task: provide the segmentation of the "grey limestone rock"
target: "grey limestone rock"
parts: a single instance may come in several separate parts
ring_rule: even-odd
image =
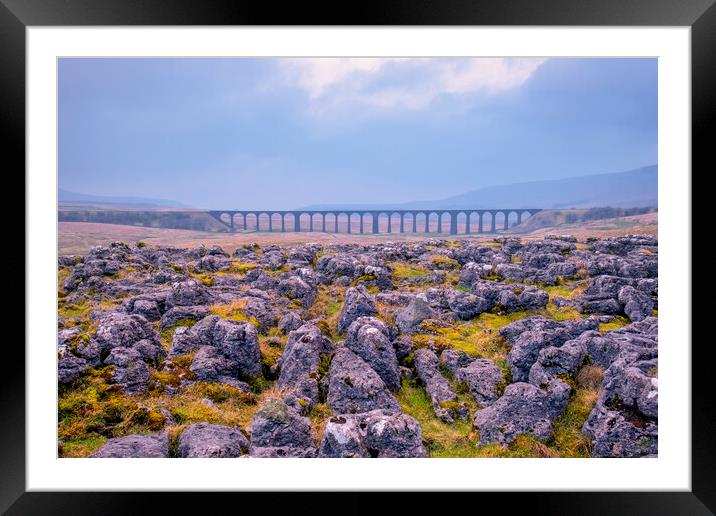
[[[334,356],[329,369],[329,383],[327,403],[336,413],[355,413],[366,412],[377,409],[385,409],[399,411],[400,407],[396,399],[386,388],[385,384],[374,370],[365,362],[348,348],[344,346],[338,348]]]
[[[167,432],[163,432],[158,434],[140,435],[131,435],[110,439],[94,454],[90,456],[94,458],[165,458],[169,457],[169,441]]]
[[[227,458],[238,457],[249,452],[249,442],[240,429],[203,422],[190,425],[183,430],[179,437],[177,451],[177,456],[184,458]]]

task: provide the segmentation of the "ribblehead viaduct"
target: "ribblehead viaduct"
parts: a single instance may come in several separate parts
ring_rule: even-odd
[[[249,211],[231,210],[208,211],[210,215],[232,231],[247,231],[314,232],[372,234],[387,233],[434,233],[465,234],[495,232],[499,229],[506,230],[522,222],[542,209],[490,209],[488,210],[400,210],[360,211],[346,210],[310,211],[304,210],[282,211],[253,210]]]

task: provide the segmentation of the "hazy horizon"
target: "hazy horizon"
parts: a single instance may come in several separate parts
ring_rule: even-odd
[[[535,59],[471,58],[449,59],[297,58],[103,59],[62,58],[59,62],[59,188],[90,195],[167,199],[198,208],[289,209],[318,204],[398,203],[445,198],[483,187],[624,171],[657,163],[657,59]]]

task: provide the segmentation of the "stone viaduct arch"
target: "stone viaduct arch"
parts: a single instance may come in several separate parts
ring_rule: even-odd
[[[406,233],[445,234],[455,235],[459,234],[492,233],[519,225],[526,219],[538,213],[541,209],[526,209],[475,209],[453,210],[390,210],[368,211],[339,210],[313,211],[217,210],[207,211],[209,215],[233,232],[238,231],[322,232],[343,233],[402,234]]]

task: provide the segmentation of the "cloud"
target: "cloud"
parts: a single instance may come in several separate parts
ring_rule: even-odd
[[[307,94],[311,112],[322,113],[329,110],[370,108],[378,110],[405,109],[410,110],[424,109],[442,95],[463,96],[473,94],[496,95],[519,87],[529,80],[545,59],[529,58],[296,58],[281,60],[280,65],[282,82],[285,86],[299,88]]]

